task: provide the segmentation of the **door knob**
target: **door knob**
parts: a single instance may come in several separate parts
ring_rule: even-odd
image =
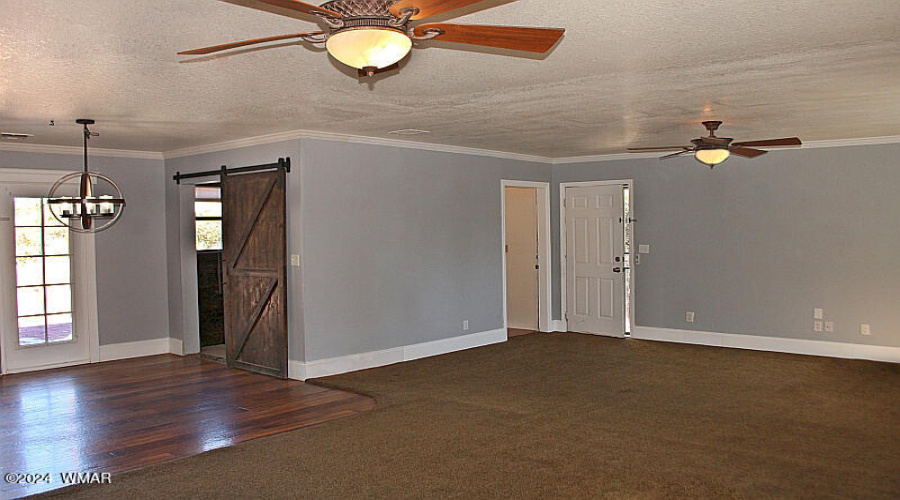
[[[619,267],[614,267],[612,272],[619,273],[621,272],[621,268]]]

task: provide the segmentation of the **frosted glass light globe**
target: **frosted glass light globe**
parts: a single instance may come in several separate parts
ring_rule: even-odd
[[[412,46],[412,41],[406,34],[393,29],[373,27],[369,28],[349,29],[337,32],[329,37],[326,43],[326,49],[334,58],[346,65],[357,69],[374,68],[380,69],[391,65],[399,61],[408,54]]]
[[[725,149],[702,149],[695,152],[695,159],[700,162],[712,167],[726,160],[730,156],[730,152]]]

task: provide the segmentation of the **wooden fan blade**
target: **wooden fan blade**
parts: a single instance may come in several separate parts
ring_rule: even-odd
[[[484,0],[401,0],[390,7],[390,12],[397,17],[402,17],[402,11],[406,9],[418,9],[417,13],[413,15],[410,19],[415,20],[421,19],[464,7]]]
[[[668,146],[666,147],[649,147],[631,148],[627,148],[628,151],[632,151],[636,152],[641,151],[658,151],[681,150],[687,150],[691,148],[684,146]]]
[[[296,38],[306,35],[311,35],[324,34],[324,32],[310,32],[308,33],[300,33],[281,35],[235,42],[212,46],[196,49],[178,52],[178,55],[199,55],[212,53],[239,47],[261,43]]]
[[[687,150],[681,151],[671,154],[663,156],[658,159],[662,160],[667,159],[683,155],[684,154],[691,153],[694,151],[689,149]]]
[[[732,143],[732,146],[739,146],[737,147],[746,146],[758,147],[775,146],[798,146],[802,144],[799,138],[795,137],[788,138],[764,140]]]
[[[749,158],[753,158],[767,153],[767,151],[756,149],[749,148],[745,147],[734,147],[729,149],[730,153]]]
[[[332,10],[324,9],[316,5],[310,4],[296,0],[258,0],[260,2],[302,13],[314,15],[319,13],[324,14],[330,17],[341,18],[341,14]]]
[[[435,40],[461,43],[475,45],[542,53],[547,51],[558,41],[565,31],[561,28],[537,28],[502,26],[474,25],[465,25],[441,23],[432,23],[416,26],[414,30],[415,34],[421,36],[426,35],[426,30],[442,30],[443,34],[436,36]]]

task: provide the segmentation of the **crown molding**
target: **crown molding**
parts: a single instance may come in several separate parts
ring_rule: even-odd
[[[558,164],[584,163],[589,162],[615,161],[624,160],[649,159],[659,158],[662,152],[638,152],[634,153],[619,153],[595,155],[577,156],[569,157],[553,158],[550,162],[555,165]]]
[[[548,157],[501,151],[459,146],[429,143],[405,140],[359,136],[320,132],[306,132],[301,138],[359,143],[364,144],[377,145],[451,153],[455,153],[531,162],[544,163],[552,163],[552,159]]]
[[[291,140],[310,139],[394,147],[452,153],[464,154],[542,163],[552,163],[552,159],[547,157],[467,147],[429,143],[415,141],[335,133],[304,130],[294,130],[286,132],[264,135],[174,150],[163,153],[165,158],[169,159],[223,151],[253,146],[269,144]]]
[[[844,139],[813,141],[806,142],[802,144],[800,149],[824,148],[831,147],[861,146],[874,145],[893,144],[900,143],[900,134],[893,136],[888,136]]]
[[[225,141],[203,145],[178,149],[164,152],[163,155],[165,159],[171,159],[225,151],[242,148],[300,139],[301,135],[299,130],[293,130],[291,131],[269,134]]]
[[[0,142],[0,151],[4,151],[28,153],[40,153],[55,154],[74,155],[79,156],[83,155],[83,148],[81,147],[35,144],[22,144],[4,143]],[[162,152],[96,148],[90,147],[90,156],[159,160],[165,159]]]
[[[864,146],[872,145],[895,144],[900,143],[900,136],[884,136],[876,137],[814,141],[805,142],[798,148],[786,148],[786,150],[795,149],[811,149],[833,147]],[[637,152],[633,153],[620,153],[600,155],[565,157],[551,159],[551,164],[564,164],[606,161],[629,160],[655,158],[660,157],[663,152]]]
[[[459,146],[429,143],[406,140],[302,130],[283,132],[233,140],[164,152],[91,148],[90,153],[95,156],[158,160],[184,157],[299,139],[312,139],[403,148],[491,157],[505,159],[550,164],[565,164],[659,158],[659,152],[618,153],[552,158],[541,156]],[[893,144],[900,143],[900,136],[875,137],[814,141],[805,142],[799,149],[806,149]],[[34,144],[19,144],[0,142],[0,151],[75,155],[79,156],[83,154],[82,147]]]

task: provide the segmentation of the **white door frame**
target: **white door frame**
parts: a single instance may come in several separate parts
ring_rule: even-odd
[[[538,319],[539,331],[544,332],[551,332],[552,299],[550,283],[552,283],[551,268],[550,264],[551,260],[550,193],[550,182],[510,180],[501,179],[501,244],[500,249],[502,257],[503,327],[505,331],[508,327],[506,251],[506,214],[505,187],[520,187],[533,188],[537,190],[537,208],[538,248],[539,254]]]
[[[629,200],[630,214],[634,215],[634,179],[588,181],[560,183],[559,213],[560,247],[560,278],[561,288],[560,292],[562,323],[567,331],[567,321],[566,314],[567,310],[566,295],[567,286],[566,275],[567,271],[566,264],[567,247],[566,236],[566,221],[565,210],[566,188],[571,187],[587,187],[617,185],[629,187]],[[634,326],[636,265],[636,247],[633,236],[633,225],[629,224],[629,237],[632,247],[630,266],[630,298],[629,319],[633,330]]]
[[[182,301],[181,328],[182,338],[182,352],[174,354],[185,356],[200,353],[199,299],[195,226],[195,188],[197,184],[183,183],[176,186],[179,202],[179,255]]]
[[[82,283],[72,285],[81,288],[73,291],[81,302],[74,312],[82,316],[75,320],[83,326],[80,334],[87,335],[89,358],[75,361],[50,365],[32,367],[22,370],[9,370],[6,351],[0,345],[0,374],[4,374],[22,371],[40,370],[86,363],[96,363],[100,361],[100,356],[96,278],[96,255],[94,235],[79,235],[72,232],[73,238],[82,238],[78,251],[73,257],[73,265],[77,268],[76,275],[82,278]],[[0,168],[0,184],[12,186],[26,186],[41,189],[41,192],[49,191],[53,184],[70,171],[11,168]],[[0,322],[8,323],[9,319],[7,315],[16,313],[8,310],[7,304],[3,303],[0,307]],[[3,270],[10,266],[0,265],[0,278],[14,280],[15,276],[7,276]],[[0,221],[13,223],[4,217]]]

